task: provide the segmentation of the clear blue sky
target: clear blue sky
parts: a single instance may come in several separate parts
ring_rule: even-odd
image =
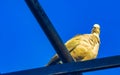
[[[53,48],[46,37],[46,36],[42,30],[34,17],[24,1],[25,0],[0,0],[0,61],[0,72],[4,73],[23,70],[35,68],[42,67],[46,64],[55,53],[54,49]],[[120,55],[120,26],[120,0],[39,0],[46,13],[64,42],[65,42],[69,39],[77,34],[90,33],[93,24],[97,23],[101,25],[101,36],[100,34],[101,40],[101,44],[100,46],[98,58],[101,58],[111,56]],[[84,75],[114,75],[120,75],[120,68],[112,69],[97,71],[92,72],[84,73]]]

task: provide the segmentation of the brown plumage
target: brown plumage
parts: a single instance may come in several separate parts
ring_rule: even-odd
[[[100,26],[97,24],[96,23],[93,27],[93,28],[90,34],[86,34],[78,35],[72,38],[65,43],[65,45],[76,62],[77,61],[84,61],[88,60],[95,59],[98,53],[99,46],[100,44],[100,40],[99,36],[100,32]],[[61,63],[59,58],[57,54],[50,60],[50,62],[46,65],[51,65]]]

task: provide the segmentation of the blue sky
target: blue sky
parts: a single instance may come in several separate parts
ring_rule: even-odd
[[[0,72],[4,73],[23,70],[35,68],[42,67],[46,64],[55,53],[55,52],[49,41],[34,17],[24,1],[25,0],[0,0],[0,54],[0,60],[1,58],[0,65]],[[39,0],[40,3],[53,24],[58,33],[62,39],[64,43],[72,37],[78,34],[90,33],[92,26],[96,23],[100,24],[101,28],[101,33],[100,37],[101,39],[101,43],[99,51],[98,58],[108,57],[111,56],[120,55],[120,45],[119,47],[120,37],[120,24],[119,26],[120,18],[120,1],[118,0]],[[89,72],[84,73],[84,75],[96,75],[94,74],[101,75],[108,75],[106,74],[113,75],[119,75],[120,68],[114,68],[112,69]]]

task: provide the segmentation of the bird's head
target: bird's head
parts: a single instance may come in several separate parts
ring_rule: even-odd
[[[94,24],[93,28],[91,32],[93,34],[95,34],[99,36],[100,34],[100,25],[98,24]]]

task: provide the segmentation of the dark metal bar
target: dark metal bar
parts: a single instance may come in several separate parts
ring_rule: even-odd
[[[72,62],[74,61],[72,57],[69,53],[67,49],[64,45],[61,39],[57,33],[49,19],[42,8],[38,1],[39,0],[25,0],[30,9],[35,17],[42,28],[44,32],[47,36],[49,40],[53,46],[56,51],[56,52],[62,61],[63,63]],[[83,74],[78,74],[81,75]]]
[[[66,73],[68,74],[76,72],[86,72],[90,71],[101,70],[111,68],[120,67],[120,55],[116,56],[114,56],[103,58],[91,60],[82,62],[75,62],[63,64],[50,66],[41,68],[33,69],[24,71],[20,71],[11,73],[3,74],[4,75],[57,75],[59,74],[64,75]]]
[[[70,62],[74,61],[70,54],[69,53],[67,49],[64,45],[62,41],[54,28],[48,17],[45,13],[41,6],[40,5],[38,1],[39,0],[25,0],[30,9],[35,17],[42,28],[44,32],[47,36],[53,46],[60,58],[63,62],[64,63]]]

